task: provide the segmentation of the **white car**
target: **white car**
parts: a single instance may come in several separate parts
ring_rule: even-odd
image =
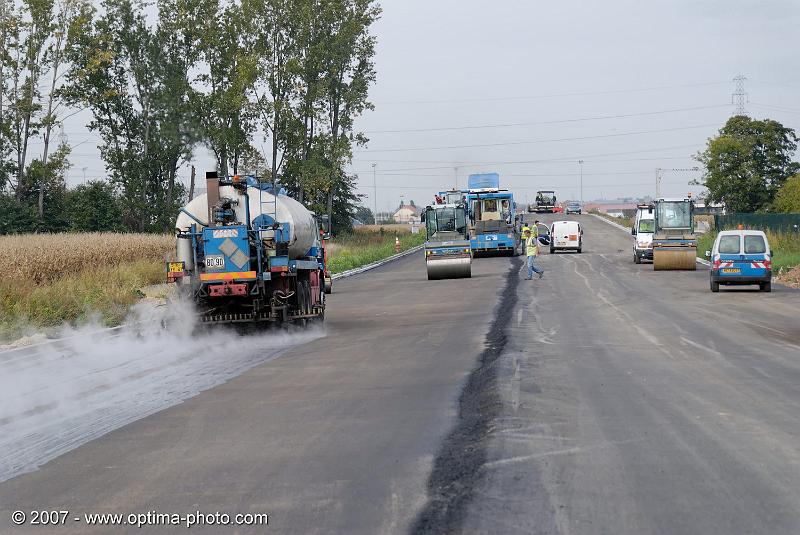
[[[550,247],[550,253],[552,254],[559,250],[572,250],[578,253],[582,253],[582,242],[583,230],[579,222],[575,221],[556,221],[551,224],[550,233],[551,238]]]
[[[639,264],[644,260],[653,260],[653,252],[652,241],[655,228],[655,217],[653,205],[639,205],[631,232],[634,237],[633,246],[633,255],[635,264]]]

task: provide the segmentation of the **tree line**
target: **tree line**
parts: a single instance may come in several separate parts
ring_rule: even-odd
[[[703,180],[697,183],[708,188],[707,201],[723,204],[729,212],[749,213],[756,212],[779,212],[800,213],[800,163],[793,160],[798,144],[798,138],[794,130],[783,125],[777,121],[769,119],[760,120],[740,115],[730,118],[715,137],[709,139],[706,148],[695,157],[705,167]]]
[[[371,107],[367,93],[375,78],[375,39],[370,29],[381,13],[375,0],[155,0],[151,3],[132,0],[104,0],[98,5],[88,0],[0,0],[0,232],[52,231],[112,225],[110,229],[149,232],[169,231],[188,192],[176,176],[201,146],[211,150],[222,175],[251,174],[284,186],[290,194],[316,212],[329,214],[336,229],[347,228],[356,208],[355,177],[344,172],[354,149],[368,140],[353,127],[356,118]],[[83,110],[92,113],[87,128],[101,139],[98,146],[108,178],[68,190],[64,178],[74,160],[58,129],[66,118]]]

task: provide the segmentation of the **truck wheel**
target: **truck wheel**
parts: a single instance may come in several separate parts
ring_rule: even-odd
[[[555,252],[555,248],[551,246],[550,249],[550,254],[554,254]]]
[[[712,280],[711,280],[710,284],[710,288],[712,292],[716,293],[719,292],[719,283]]]
[[[582,247],[578,247],[577,252],[579,254],[583,253],[582,252]]]
[[[758,286],[760,286],[760,291],[765,292],[771,292],[771,282],[765,282],[767,283],[762,283]]]
[[[641,258],[638,254],[634,253],[634,263],[637,264],[641,264]]]

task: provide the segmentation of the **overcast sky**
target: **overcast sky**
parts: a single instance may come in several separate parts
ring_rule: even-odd
[[[518,200],[532,199],[538,189],[555,189],[560,199],[580,198],[579,160],[583,160],[583,199],[655,194],[655,168],[684,169],[697,165],[691,158],[734,112],[731,102],[735,75],[747,76],[748,112],[754,118],[773,118],[800,131],[800,56],[795,41],[800,21],[800,0],[562,0],[557,2],[494,0],[385,0],[382,18],[373,29],[378,38],[377,81],[371,92],[375,108],[356,123],[371,138],[368,146],[357,150],[351,170],[359,175],[359,190],[370,208],[374,205],[372,163],[376,164],[378,210],[385,210],[412,199],[418,204],[428,203],[436,191],[456,184],[464,186],[469,172],[499,171],[502,185],[516,193]],[[66,126],[69,143],[75,145],[70,183],[82,182],[84,166],[87,178],[104,176],[103,166],[95,148],[97,138],[84,132],[80,122]],[[701,189],[686,184],[698,174],[691,171],[666,171],[661,194],[673,197]],[[198,173],[214,163],[204,150],[197,150]]]

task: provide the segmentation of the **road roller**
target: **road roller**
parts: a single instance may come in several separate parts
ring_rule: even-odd
[[[466,218],[466,205],[462,203],[444,203],[428,206],[424,213],[427,237],[424,249],[428,280],[433,280],[471,277],[472,252],[468,232]]]
[[[655,230],[652,241],[653,247],[653,263],[655,271],[670,270],[696,270],[697,246],[697,241],[694,231],[693,215],[694,205],[692,198],[683,199],[660,199],[656,201],[654,206],[655,218]]]

